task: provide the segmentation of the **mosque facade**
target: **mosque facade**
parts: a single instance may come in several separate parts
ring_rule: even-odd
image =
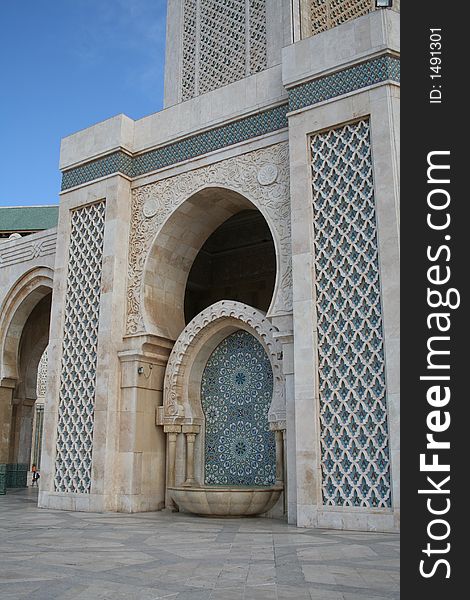
[[[399,469],[399,3],[358,0],[168,0],[164,109],[136,121],[122,114],[61,140],[62,183],[57,226],[8,238],[5,232],[0,242],[0,463],[17,464],[40,460],[39,507],[67,510],[129,512],[175,510],[214,516],[263,515],[306,527],[397,532],[400,512]]]

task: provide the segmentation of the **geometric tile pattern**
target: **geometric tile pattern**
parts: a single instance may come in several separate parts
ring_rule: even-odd
[[[289,89],[289,103],[238,120],[137,155],[133,157],[121,150],[80,166],[66,170],[62,177],[62,191],[84,184],[104,176],[120,173],[132,178],[163,168],[263,135],[286,128],[288,124],[287,113],[388,80],[400,82],[400,62],[396,57],[383,55],[349,68],[314,80]]]
[[[65,310],[64,332],[57,433],[55,473],[55,490],[60,492],[83,493],[90,493],[92,457],[98,331],[105,217],[105,202],[101,201],[72,211],[71,216],[71,227]]]
[[[323,501],[325,505],[384,508],[391,506],[390,466],[385,375],[384,344],[380,290],[377,232],[371,153],[369,119],[364,120],[312,136],[311,145],[315,243],[316,299],[318,331],[322,480]]]
[[[373,10],[371,0],[310,0],[311,35],[314,35],[366,14]]]
[[[185,0],[183,18],[182,95],[182,101],[195,97],[260,71],[267,67],[266,37],[266,11],[265,0]]]
[[[274,432],[269,431],[268,412],[273,397],[273,375],[270,361],[263,347],[258,340],[246,331],[238,330],[223,340],[209,358],[203,373],[201,388],[202,404],[206,420],[205,433],[205,485],[262,486],[270,486],[275,484],[276,458],[275,441]]]
[[[116,151],[98,160],[92,161],[81,167],[68,170],[63,173],[61,190],[69,189],[87,182],[119,172],[130,177],[132,173],[132,157],[122,151]]]
[[[400,82],[400,62],[398,58],[387,55],[383,55],[362,63],[326,76],[321,77],[289,89],[289,110],[293,111],[357,90],[388,80]]]

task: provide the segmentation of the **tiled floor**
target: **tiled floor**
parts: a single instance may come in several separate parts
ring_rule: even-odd
[[[0,596],[1,600],[31,598],[38,600],[152,600],[156,599],[183,600],[376,600],[399,598],[399,539],[397,535],[298,529],[281,522],[267,519],[209,519],[175,513],[105,514],[75,513],[41,510],[36,507],[36,491],[29,490],[11,491],[0,497]]]

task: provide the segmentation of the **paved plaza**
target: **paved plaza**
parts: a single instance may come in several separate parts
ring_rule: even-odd
[[[228,519],[211,519],[176,513],[102,514],[53,511],[36,508],[36,490],[10,491],[0,498],[0,595],[1,600],[31,598],[38,600],[152,600],[156,599],[201,600],[376,600],[399,598],[399,540],[398,535],[299,529],[278,521],[260,518]]]

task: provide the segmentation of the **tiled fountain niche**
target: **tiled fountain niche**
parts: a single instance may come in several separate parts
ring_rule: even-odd
[[[285,427],[284,379],[280,362],[281,351],[279,342],[273,335],[276,331],[264,314],[256,309],[234,301],[221,301],[204,310],[191,321],[179,337],[171,353],[165,378],[164,401],[159,420],[167,435],[168,466],[167,471],[168,504],[185,511],[214,516],[260,514],[271,510],[281,496],[283,485],[283,434]]]
[[[276,462],[274,433],[269,430],[268,411],[271,403],[273,387],[271,364],[264,348],[254,336],[243,330],[238,330],[225,338],[212,353],[203,372],[201,390],[201,400],[205,418],[204,481],[206,485],[259,486],[275,485],[275,472]]]

